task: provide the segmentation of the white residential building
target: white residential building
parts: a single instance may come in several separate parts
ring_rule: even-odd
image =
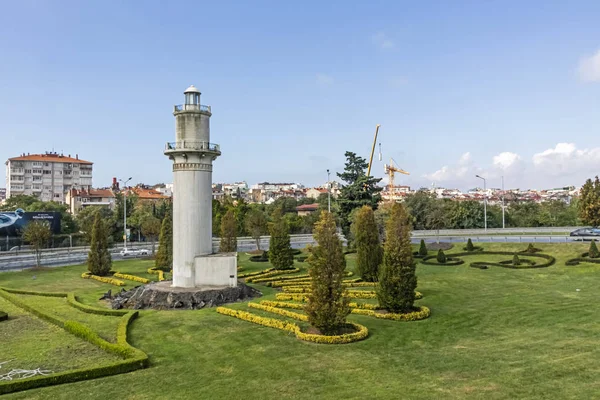
[[[44,154],[23,154],[17,157],[10,158],[6,162],[6,198],[18,195],[35,195],[42,201],[55,201],[61,203],[65,202],[66,193],[72,189],[84,190],[89,191],[92,186],[92,162],[79,159],[78,154],[74,158],[53,152],[48,152]]]

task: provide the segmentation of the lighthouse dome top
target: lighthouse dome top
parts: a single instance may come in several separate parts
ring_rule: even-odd
[[[193,85],[189,86],[184,92],[184,94],[192,93],[196,93],[200,94],[201,92]]]

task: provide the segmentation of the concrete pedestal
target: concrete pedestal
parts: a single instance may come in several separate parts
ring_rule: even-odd
[[[237,287],[237,253],[219,253],[199,256],[194,259],[195,285],[197,287],[205,285],[210,286],[220,286]]]

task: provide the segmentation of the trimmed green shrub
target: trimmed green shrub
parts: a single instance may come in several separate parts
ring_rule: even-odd
[[[86,305],[78,301],[74,293],[68,293],[67,297],[67,301],[69,305],[82,311],[86,313],[101,315],[114,316],[122,316],[128,313],[128,310],[117,310],[98,308]]]
[[[108,275],[112,264],[112,259],[108,249],[108,233],[107,228],[99,212],[96,214],[92,230],[90,249],[87,260],[87,267],[91,274],[99,276],[104,276]]]
[[[0,311],[0,322],[3,321],[7,320],[8,318],[8,314],[2,311]]]
[[[475,249],[474,245],[473,244],[471,238],[469,238],[467,242],[466,249],[466,251],[474,251]]]
[[[173,263],[173,243],[172,216],[170,212],[167,212],[162,222],[159,239],[159,244],[155,260],[155,269],[165,271],[163,272],[168,272],[172,269]]]
[[[445,254],[442,249],[439,249],[436,258],[439,264],[445,264],[447,260],[447,258]]]
[[[516,254],[513,256],[512,263],[514,266],[518,266],[521,265],[521,262],[517,254]]]
[[[533,243],[529,243],[527,248],[524,250],[520,252],[522,253],[526,253],[531,254],[539,252],[543,251],[542,250],[538,248],[534,247]]]
[[[365,205],[359,209],[355,216],[351,229],[354,238],[353,242],[357,250],[356,265],[356,270],[359,276],[364,280],[369,282],[373,282],[377,281],[379,267],[382,261],[382,249],[380,244],[378,228],[375,219],[373,209],[369,206]]]
[[[437,255],[429,255],[431,256],[424,257],[421,261],[422,264],[427,265],[439,266],[440,264],[441,263],[437,262]],[[448,266],[454,266],[463,264],[464,262],[462,259],[458,258],[450,257],[446,256],[446,260],[443,264],[443,265]],[[431,261],[432,260],[436,260],[435,262]]]
[[[421,239],[419,248],[418,253],[418,255],[424,257],[428,255],[428,252],[424,239]]]
[[[595,239],[594,241],[593,239],[592,241],[589,248],[588,255],[591,258],[598,258],[600,257],[600,253],[598,250]]]
[[[279,270],[292,269],[294,268],[293,250],[290,243],[289,229],[287,224],[281,213],[280,209],[275,211],[273,218],[274,220],[270,227],[269,260],[274,267]]]
[[[268,251],[264,251],[259,255],[252,256],[248,259],[252,262],[268,262],[269,260]]]

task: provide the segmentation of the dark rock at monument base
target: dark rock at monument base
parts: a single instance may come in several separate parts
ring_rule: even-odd
[[[131,290],[119,293],[110,301],[113,309],[129,308],[130,309],[154,309],[158,310],[181,309],[197,309],[218,306],[223,304],[246,300],[252,298],[262,296],[261,292],[253,288],[242,283],[238,283],[238,287],[210,287],[188,288],[175,288],[171,287],[172,281],[162,281],[139,286]]]

